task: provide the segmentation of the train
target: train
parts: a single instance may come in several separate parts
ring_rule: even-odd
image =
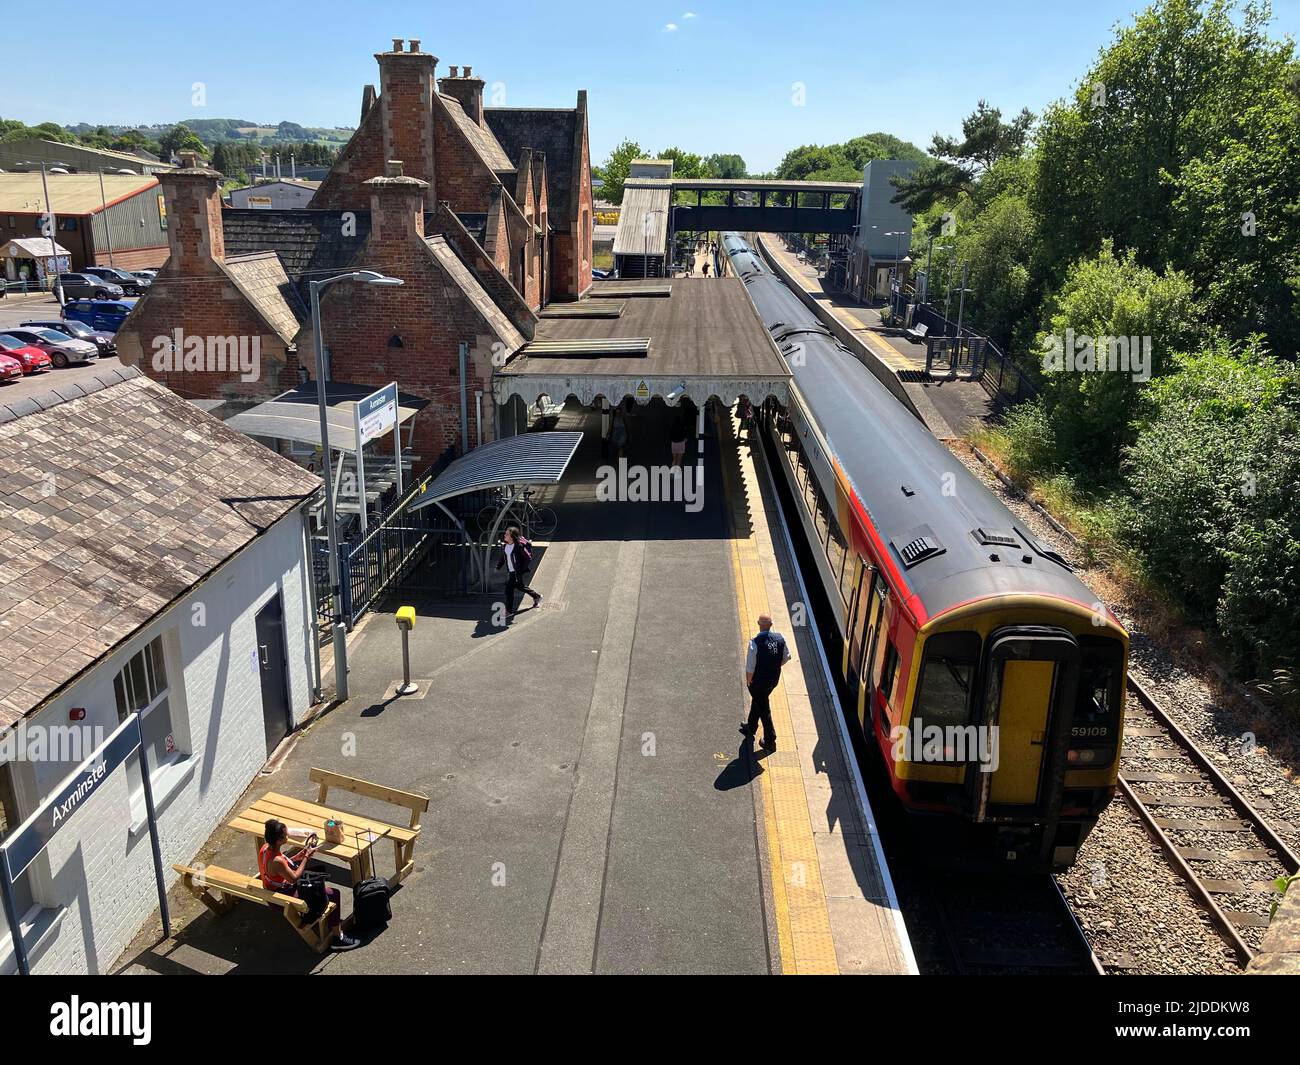
[[[905,818],[925,818],[933,837],[952,844],[953,865],[1040,872],[1066,870],[1116,790],[1130,638],[1119,620],[1081,581],[1064,558],[1029,530],[814,313],[740,233],[722,235],[720,253],[740,280],[792,374],[789,404],[769,400],[755,414],[769,454],[792,497],[836,626],[827,636],[842,692],[868,746],[878,751]]]

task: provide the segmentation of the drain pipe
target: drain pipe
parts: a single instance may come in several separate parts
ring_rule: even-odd
[[[467,454],[470,449],[469,438],[468,413],[468,390],[467,369],[468,343],[462,341],[459,345],[458,353],[459,357],[460,391],[460,411],[462,455]]]

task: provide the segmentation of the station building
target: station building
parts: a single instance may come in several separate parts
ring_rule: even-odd
[[[306,209],[221,209],[220,176],[187,154],[180,169],[158,176],[168,209],[171,258],[117,335],[120,356],[189,400],[222,401],[233,408],[266,401],[316,375],[307,282],[358,269],[377,270],[406,282],[396,289],[338,283],[324,292],[320,309],[329,378],[336,382],[379,388],[391,382],[429,403],[411,445],[426,465],[462,448],[464,439],[491,439],[498,434],[490,402],[479,414],[472,397],[490,395],[493,372],[532,338],[542,308],[584,296],[590,288],[593,210],[585,92],[578,92],[575,108],[486,108],[483,79],[457,67],[435,82],[437,58],[398,39],[390,51],[377,54],[381,91],[364,87],[361,123]],[[177,329],[202,336],[258,337],[261,359],[257,377],[227,370],[195,369],[154,357],[157,345]],[[475,409],[476,425],[462,426],[461,409]]]
[[[306,716],[319,682],[304,516],[319,489],[319,479],[132,370],[112,370],[66,389],[0,407],[0,842],[31,817],[129,713],[139,711],[166,880],[172,882],[171,863],[191,860],[288,731]],[[14,885],[18,920],[32,973],[99,973],[107,970],[153,913],[158,901],[139,757],[108,776],[70,815]],[[15,970],[12,930],[0,912],[0,974]]]

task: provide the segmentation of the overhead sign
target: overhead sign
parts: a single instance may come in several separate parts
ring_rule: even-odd
[[[125,760],[139,750],[141,742],[138,714],[132,714],[112,735],[65,780],[62,786],[43,803],[41,807],[6,838],[0,850],[10,882],[22,874],[44,850],[55,835]]]
[[[398,392],[396,383],[392,383],[357,402],[356,411],[358,442],[359,447],[370,440],[383,435],[392,430],[397,423],[398,409]]]

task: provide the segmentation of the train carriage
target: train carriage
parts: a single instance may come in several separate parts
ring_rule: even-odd
[[[827,329],[739,235],[728,233],[721,247],[791,369],[794,379],[788,408],[765,407],[760,416],[797,507],[837,623],[836,648],[843,687],[854,701],[863,736],[882,753],[895,793],[907,810],[967,826],[984,858],[1030,871],[1066,868],[1113,793],[1118,770],[1128,638],[1123,628],[1054,551],[1041,544]]]

